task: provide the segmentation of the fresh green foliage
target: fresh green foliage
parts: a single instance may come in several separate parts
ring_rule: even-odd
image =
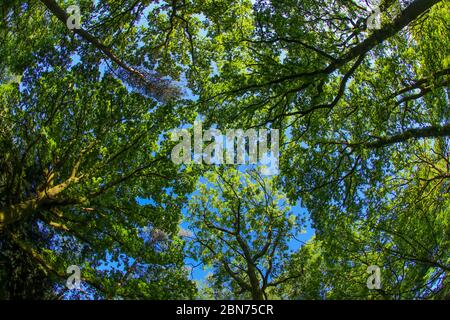
[[[298,299],[445,299],[450,295],[450,111],[449,105],[450,56],[450,2],[446,0],[382,0],[379,4],[381,26],[372,28],[373,1],[333,0],[214,0],[78,0],[7,0],[0,3],[0,299],[40,298],[171,299],[207,298]],[[168,138],[171,130],[188,126],[201,116],[204,127],[280,129],[280,176],[263,178],[255,171],[241,168],[175,165],[170,156],[174,143]],[[186,258],[194,258],[211,272],[197,289],[186,267]],[[81,266],[83,286],[81,291],[66,291],[67,266]],[[291,243],[309,217],[315,236],[299,248]],[[376,265],[381,268],[382,289],[367,288],[367,267]],[[69,30],[66,25],[69,5],[80,6],[82,28]],[[184,217],[190,224],[191,237],[179,231]],[[300,204],[309,215],[291,209],[292,204]]]
[[[206,174],[208,181],[198,186],[199,195],[194,195],[190,202],[188,220],[194,235],[192,241],[192,252],[195,258],[201,261],[204,265],[212,267],[214,271],[214,279],[213,284],[218,297],[231,297],[236,296],[244,298],[261,299],[267,298],[267,289],[287,280],[273,280],[281,273],[288,258],[288,244],[302,227],[303,219],[291,211],[290,205],[284,194],[278,191],[275,181],[263,178],[257,171],[251,170],[247,173],[242,173],[235,169],[230,169],[223,172],[218,171]]]

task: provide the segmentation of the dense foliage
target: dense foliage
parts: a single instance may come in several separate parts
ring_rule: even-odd
[[[77,0],[6,0],[0,4],[0,299],[102,298],[107,299],[189,299],[193,298],[314,299],[442,299],[450,297],[450,112],[449,104],[450,60],[450,0],[277,0],[272,1],[254,0]],[[280,176],[266,178],[250,167],[179,165],[172,162],[170,130],[187,127],[201,117],[204,127],[281,130]],[[68,266],[82,267],[82,290],[67,290]],[[382,287],[374,290],[367,288],[367,267],[375,265],[381,267]],[[191,279],[186,259],[194,259],[210,272],[206,280]],[[80,6],[81,28],[68,30],[69,5]],[[308,219],[316,235],[299,247],[296,235],[304,229]],[[381,24],[373,28],[374,9]],[[180,228],[183,220],[189,223],[189,231]]]

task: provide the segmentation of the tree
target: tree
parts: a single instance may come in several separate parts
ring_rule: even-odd
[[[176,95],[162,103],[152,94],[128,87],[92,46],[77,43],[63,24],[46,11],[44,6],[35,3],[26,5],[17,1],[9,3],[1,28],[3,43],[0,53],[4,75],[0,84],[0,133],[1,137],[0,180],[0,241],[2,248],[2,290],[7,297],[20,298],[9,289],[18,281],[23,281],[22,288],[30,290],[34,282],[44,282],[42,286],[51,290],[55,287],[61,290],[67,280],[66,267],[77,264],[82,270],[82,281],[86,285],[87,295],[108,298],[179,298],[192,297],[195,289],[183,267],[183,242],[177,235],[183,197],[192,187],[192,182],[170,159],[171,145],[160,138],[168,129],[178,125],[181,114],[173,108]],[[38,270],[37,281],[11,275],[22,268],[24,272]],[[138,30],[133,25],[137,17],[133,15],[131,20],[124,19],[117,26],[118,30],[130,23],[130,36]],[[114,50],[122,51],[130,48],[128,42],[116,42]],[[43,294],[22,292],[22,297],[42,298]],[[168,236],[164,239],[154,239],[152,235],[159,230]],[[87,25],[95,20],[93,14],[83,16]],[[117,268],[105,268],[104,264],[117,264]],[[13,48],[20,50],[17,57],[12,56]],[[149,199],[145,206],[140,199]],[[108,29],[113,35],[117,29]]]
[[[223,50],[211,54],[211,59],[217,67],[211,82],[206,80],[200,93],[199,107],[208,115],[209,122],[225,127],[274,127],[284,131],[281,164],[284,190],[292,201],[300,200],[310,213],[329,278],[311,277],[313,283],[322,283],[315,297],[406,298],[442,297],[448,295],[448,223],[448,178],[449,97],[448,92],[448,1],[381,1],[381,24],[380,30],[367,29],[367,22],[372,12],[367,6],[351,1],[257,1],[246,21],[254,28],[242,28],[233,39],[225,42],[226,31],[214,33],[208,41]],[[387,276],[385,292],[368,292],[365,284],[367,266],[377,262]],[[346,282],[351,274],[356,286],[347,286]],[[229,46],[238,46],[240,50],[230,50]],[[343,277],[330,278],[338,273]]]
[[[216,297],[243,298],[343,299],[348,297],[365,299],[446,298],[449,292],[449,118],[449,2],[440,0],[381,0],[374,9],[374,1],[289,0],[271,1],[229,0],[187,0],[35,1],[7,0],[0,5],[0,275],[0,296],[8,298],[60,297],[147,298],[191,298],[196,291],[185,269],[184,240],[179,234],[181,216],[200,174],[213,178],[196,193],[189,213],[202,227],[193,226],[198,241],[192,248],[200,262],[216,264],[205,295],[213,291]],[[273,128],[281,130],[280,176],[273,180],[234,170],[215,171],[176,165],[169,159],[173,145],[165,134],[193,123],[199,115],[207,125],[221,129]],[[291,256],[286,252],[294,227],[289,221],[288,203],[300,203],[308,212],[316,236]],[[67,292],[63,289],[68,265],[82,266],[83,292]],[[384,279],[382,289],[372,291],[366,287],[368,265],[379,265]],[[67,29],[68,5],[79,4],[82,22],[79,28]],[[265,200],[264,195],[283,200],[279,203]],[[380,19],[380,26],[373,27],[374,14]],[[248,224],[248,229],[235,229],[239,224]],[[244,212],[237,210],[241,200]]]
[[[198,186],[198,194],[193,197],[190,203],[188,216],[194,235],[192,241],[192,252],[204,265],[213,266],[214,270],[214,288],[229,290],[233,296],[242,297],[250,297],[256,300],[268,299],[268,288],[275,287],[288,279],[275,279],[283,269],[284,263],[288,256],[288,245],[302,225],[302,217],[293,213],[285,196],[278,191],[274,180],[264,178],[255,170],[251,170],[247,173],[243,173],[231,167],[223,172],[219,171],[207,174],[208,181]]]
[[[322,209],[315,211],[316,221],[320,222],[319,235],[308,245],[316,249],[322,257],[318,259],[303,248],[293,257],[290,267],[295,274],[302,265],[297,262],[301,260],[308,265],[320,261],[320,272],[316,272],[317,276],[292,282],[286,292],[292,292],[290,296],[301,294],[301,287],[321,283],[324,297],[341,299],[345,298],[418,299],[442,298],[448,295],[449,249],[449,205],[448,182],[445,177],[448,163],[448,140],[445,146],[438,142],[432,147],[433,153],[426,153],[429,147],[424,143],[422,154],[416,153],[411,164],[409,159],[397,164],[402,167],[402,176],[392,176],[366,192],[364,202],[359,205],[349,203],[344,211],[340,206],[324,203]],[[366,283],[367,277],[367,267],[375,265],[381,269],[382,285],[381,290],[368,290]],[[415,168],[408,168],[408,164]]]

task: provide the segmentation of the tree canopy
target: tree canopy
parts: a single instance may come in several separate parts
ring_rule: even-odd
[[[273,0],[101,0],[6,0],[0,6],[0,299],[100,298],[105,299],[182,299],[205,298],[242,299],[442,299],[450,297],[450,111],[449,104],[450,58],[450,2],[446,0]],[[170,156],[175,144],[170,138],[171,131],[188,127],[201,118],[204,128],[280,130],[280,175],[265,177],[252,167],[176,164]],[[81,290],[67,289],[68,266],[81,267]],[[369,289],[367,267],[379,266],[382,276],[382,288]],[[193,259],[211,273],[206,279],[193,279],[186,260]],[[78,28],[68,28],[71,4],[79,7],[81,22]],[[309,224],[315,234],[305,243],[295,238]]]

